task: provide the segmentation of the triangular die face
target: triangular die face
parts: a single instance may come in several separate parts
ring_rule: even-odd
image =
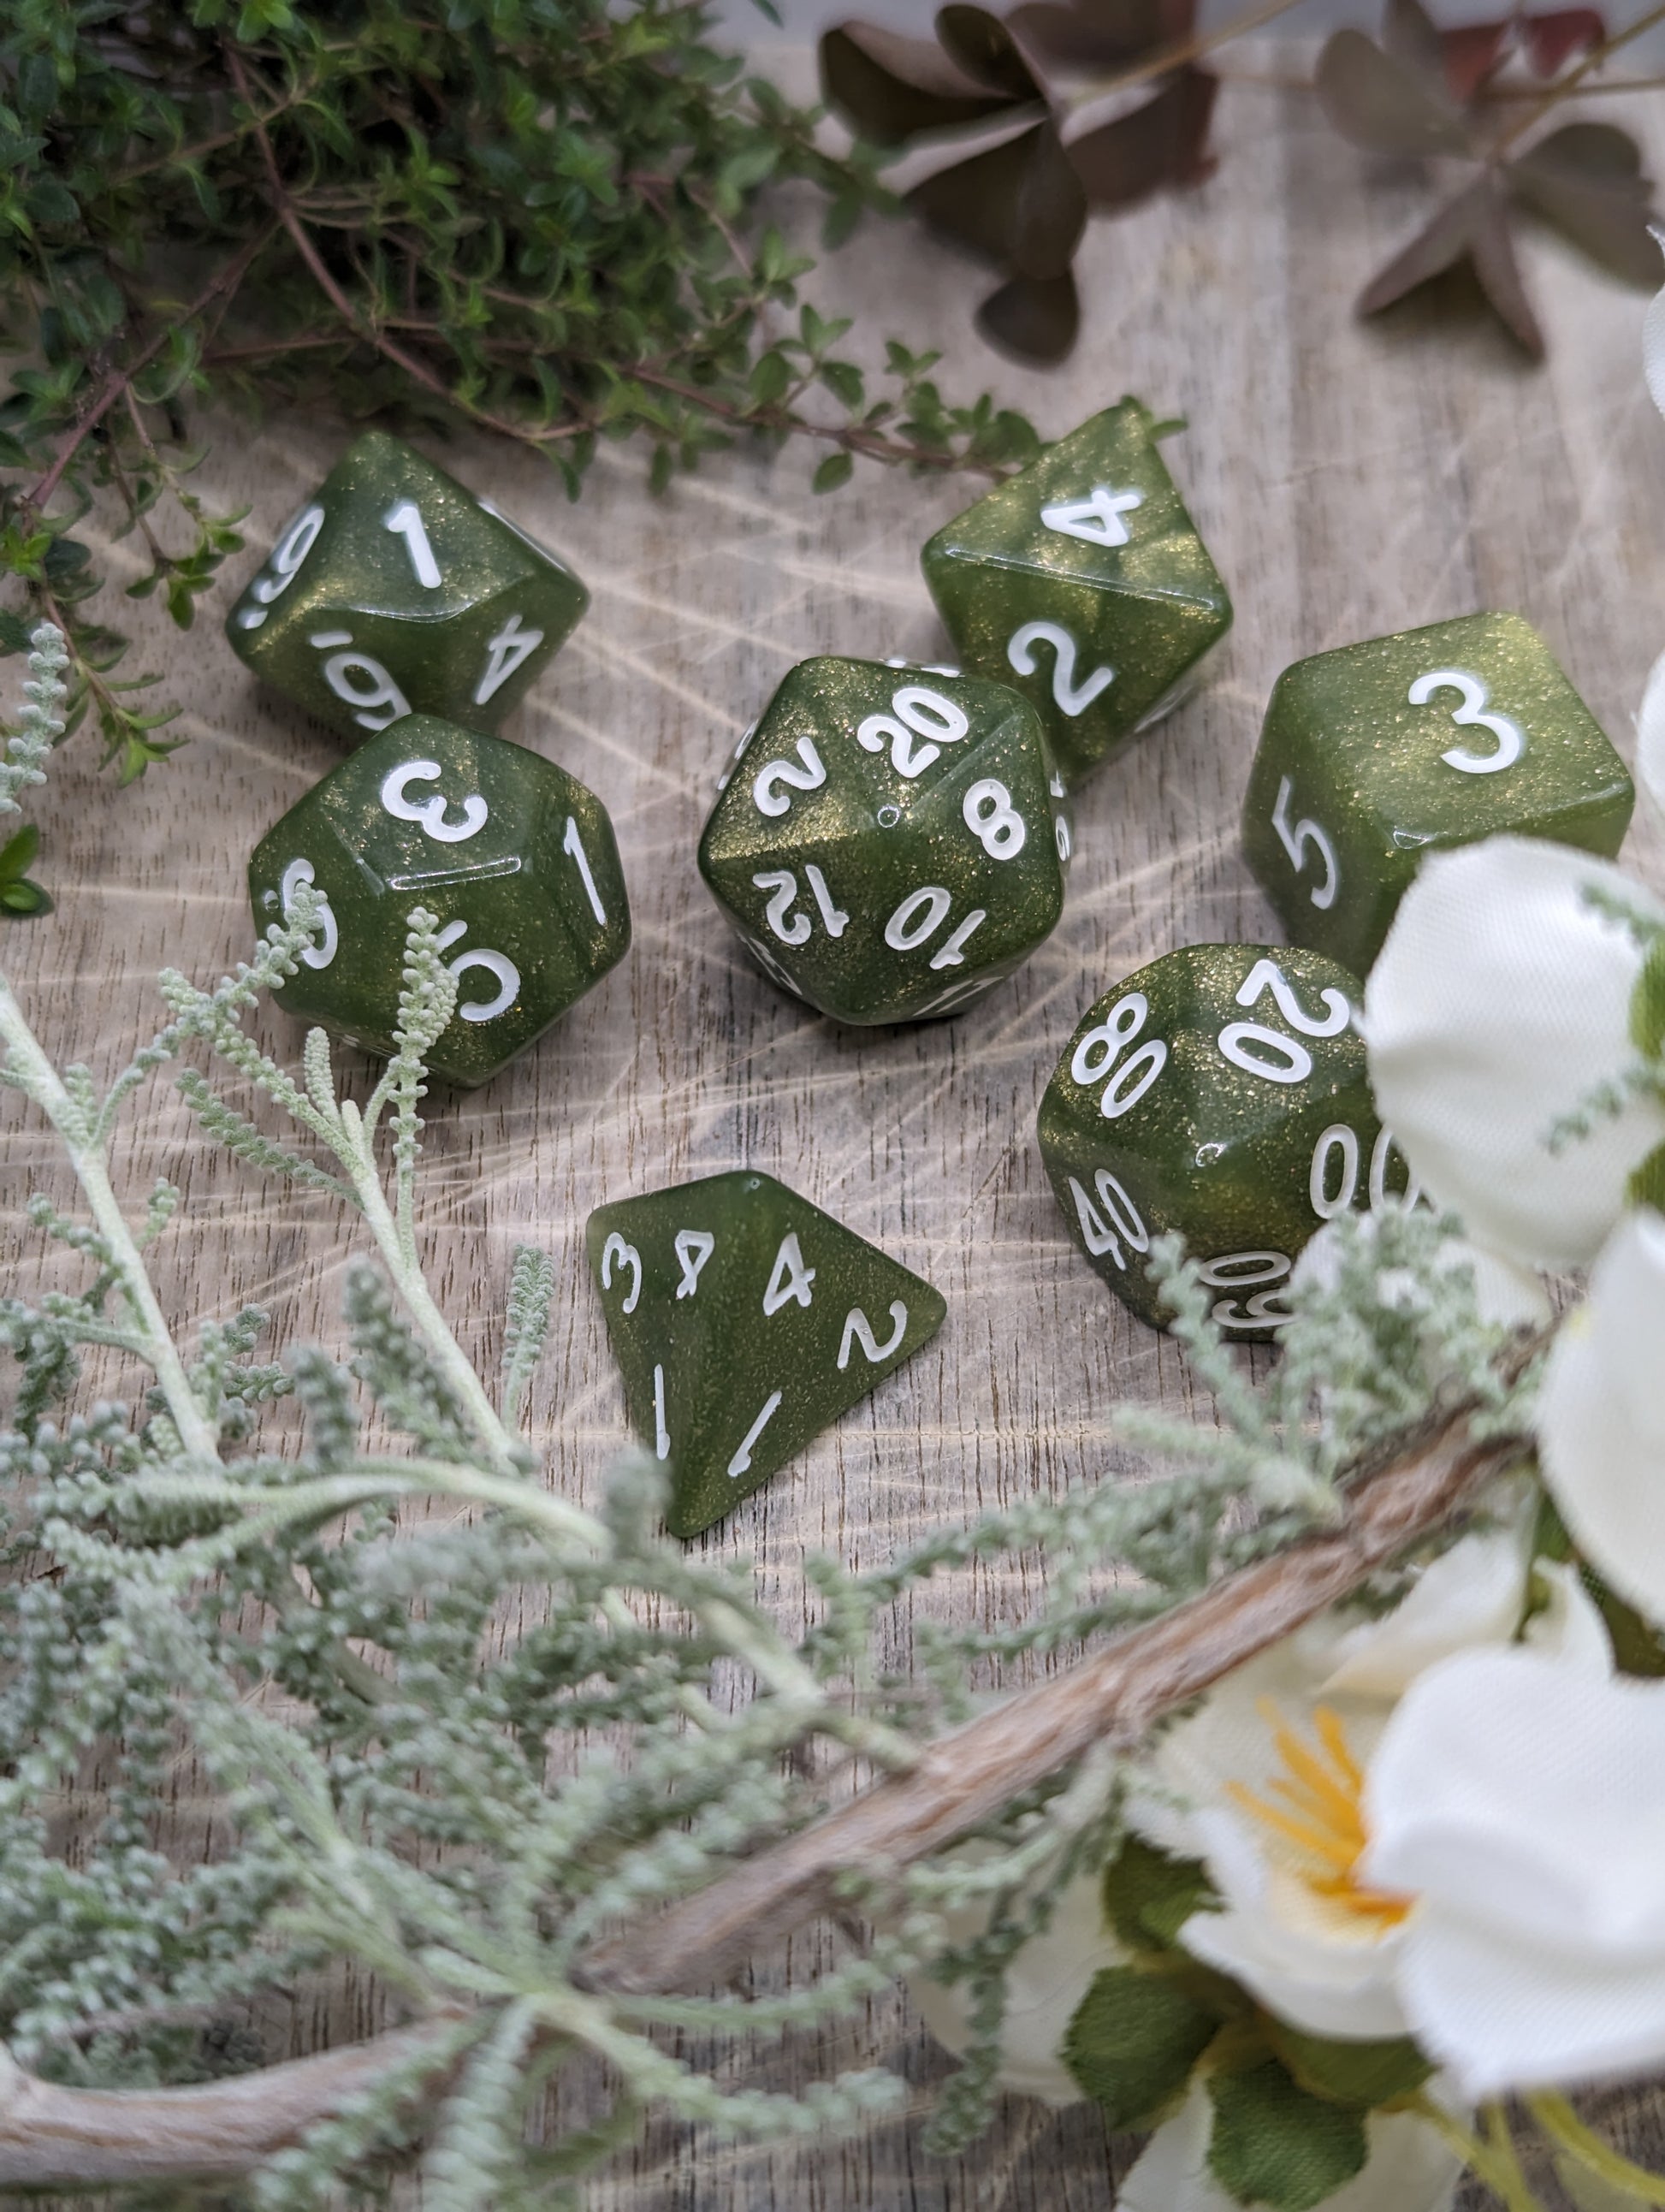
[[[945,1302],[928,1284],[769,1176],[743,1170],[597,1209],[586,1226],[586,1249],[623,1378],[629,1418],[644,1444],[671,1469],[671,1532],[687,1538],[712,1525],[927,1341],[944,1319]]]
[[[960,562],[1016,568],[1134,597],[1188,598],[1227,611],[1225,590],[1159,452],[1149,410],[1127,398],[1084,424],[953,520],[927,544],[922,558],[927,580],[940,604],[948,587],[945,572]]]

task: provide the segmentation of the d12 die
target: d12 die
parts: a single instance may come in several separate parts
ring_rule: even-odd
[[[854,659],[821,657],[794,667],[744,739],[702,833],[698,862],[708,887],[765,971],[821,1011],[853,1024],[894,1023],[947,1012],[966,1004],[1018,965],[1047,937],[1060,915],[1071,840],[1066,799],[1036,715],[1012,690],[974,678]]]
[[[393,436],[374,431],[358,439],[287,528],[227,620],[227,633],[237,653],[262,676],[356,743],[413,711],[490,730],[518,702],[583,614],[589,594],[573,572],[440,469]]]
[[[262,840],[250,862],[249,884],[255,920],[262,927],[288,915],[299,884],[312,886],[325,901],[322,925],[281,996],[288,1010],[384,1055],[392,1053],[409,915],[420,907],[439,916],[440,942],[459,986],[456,1010],[429,1056],[434,1073],[464,1086],[482,1083],[526,1048],[623,956],[630,941],[629,911],[611,826],[599,799],[556,765],[510,742],[413,714],[366,744],[313,787]]]
[[[970,670],[1016,685],[1041,711],[1066,783],[1073,786],[1176,703],[1200,676],[1200,661],[1231,624],[1231,602],[1161,458],[1150,410],[1128,398],[1087,422],[955,519],[929,541],[921,555],[925,574],[959,656]]]
[[[1048,1173],[1073,1236],[1096,1270],[1139,1318],[1158,1324],[1168,1317],[1145,1267],[1153,1237],[1177,1231],[1215,1291],[1214,1318],[1236,1338],[1267,1337],[1289,1315],[1279,1295],[1303,1246],[1322,1223],[1353,1206],[1405,1194],[1406,1171],[1374,1112],[1363,1044],[1354,1022],[1358,983],[1332,960],[1306,950],[1249,945],[1182,947],[1138,971],[1090,1007],[1061,1058],[1041,1103],[1037,1132]]]
[[[1310,657],[1285,670],[1273,692],[1245,801],[1243,838],[1249,863],[1292,939],[1328,952],[1361,975],[1368,973],[1424,852],[1506,832],[1539,836],[1612,857],[1628,826],[1635,794],[1624,764],[1534,629],[1518,615],[1485,613]]]
[[[766,1174],[738,1170],[597,1209],[586,1224],[586,1248],[623,1377],[631,1423],[671,1473],[671,1531],[685,1538],[709,1527],[932,1338],[945,1318],[944,1299],[927,1283]]]

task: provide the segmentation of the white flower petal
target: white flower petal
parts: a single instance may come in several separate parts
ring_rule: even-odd
[[[1651,1100],[1635,1100],[1554,1153],[1546,1141],[1553,1126],[1630,1063],[1627,1011],[1641,957],[1628,932],[1588,905],[1583,887],[1597,884],[1643,912],[1662,914],[1657,901],[1616,868],[1588,854],[1532,839],[1506,837],[1428,857],[1402,901],[1368,983],[1364,1021],[1376,1103],[1419,1180],[1437,1201],[1458,1212],[1475,1242],[1525,1265],[1577,1265],[1591,1259],[1624,1207],[1628,1175],[1665,1136],[1665,1110]]]
[[[1613,1235],[1593,1272],[1588,1300],[1563,1325],[1550,1355],[1536,1419],[1544,1477],[1573,1540],[1613,1589],[1657,1623],[1665,1623],[1665,1394],[1659,1391],[1662,1346],[1665,1346],[1665,1218],[1649,1209],[1631,1216]]]
[[[1660,655],[1650,670],[1637,719],[1636,775],[1638,782],[1656,805],[1665,808],[1665,654]]]
[[[1665,1685],[1613,1679],[1523,1650],[1466,1653],[1424,1674],[1401,1700],[1369,1771],[1365,1810],[1371,1839],[1361,1869],[1366,1881],[1417,1896],[1417,1906],[1401,1930],[1399,1985],[1413,2031],[1428,2051],[1449,2065],[1471,2098],[1653,2067],[1665,2057]]]
[[[1413,2116],[1373,2114],[1365,2122],[1370,2155],[1362,2172],[1315,2208],[1315,2212],[1450,2212],[1461,2165],[1433,2130]],[[1206,2090],[1200,2083],[1192,2087],[1179,2112],[1157,2130],[1121,2187],[1116,2212],[1238,2212],[1238,2209],[1208,2172],[1206,2161],[1212,2114]]]
[[[1661,413],[1665,416],[1665,290],[1659,292],[1650,302],[1644,316],[1643,337],[1644,370],[1650,393]]]
[[[1544,1656],[1602,1676],[1612,1675],[1614,1660],[1606,1625],[1577,1567],[1570,1563],[1539,1563],[1535,1572],[1548,1586],[1548,1600],[1528,1623],[1523,1639],[1526,1647]]]

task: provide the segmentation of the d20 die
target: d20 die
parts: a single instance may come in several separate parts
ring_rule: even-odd
[[[249,864],[250,894],[258,926],[288,915],[299,884],[310,885],[325,901],[321,925],[281,996],[289,1011],[382,1054],[392,1054],[410,913],[422,907],[440,918],[440,943],[459,985],[457,1008],[429,1057],[434,1073],[463,1086],[481,1084],[526,1047],[624,955],[630,940],[629,911],[611,826],[599,799],[556,765],[510,742],[413,714],[367,743],[314,787],[261,841]]]
[[[1267,1338],[1290,1316],[1279,1297],[1298,1252],[1321,1224],[1354,1206],[1406,1194],[1407,1172],[1375,1114],[1355,1013],[1358,983],[1332,960],[1306,950],[1243,945],[1182,947],[1139,970],[1089,1008],[1062,1056],[1041,1103],[1037,1133],[1047,1170],[1073,1237],[1096,1270],[1139,1318],[1158,1325],[1169,1316],[1145,1267],[1153,1237],[1177,1231],[1215,1291],[1214,1319],[1236,1339]]]
[[[686,1538],[708,1528],[931,1339],[943,1322],[945,1303],[933,1287],[770,1176],[743,1170],[601,1207],[589,1217],[586,1240],[635,1428],[671,1472],[671,1531]]]
[[[1048,934],[1060,915],[1071,842],[1066,802],[1037,716],[1013,691],[978,678],[848,659],[817,658],[792,669],[743,743],[702,836],[698,862],[707,884],[760,964],[779,982],[829,1015],[858,1024],[911,1020],[956,1011],[1015,969]]]
[[[1231,624],[1231,599],[1161,458],[1151,410],[1131,397],[1086,422],[949,523],[923,548],[923,572],[959,655],[970,670],[1016,685],[1042,714],[1066,784],[1073,786],[1170,708],[1200,678],[1202,660]]]
[[[1541,836],[1611,857],[1619,850],[1633,808],[1633,785],[1619,757],[1534,628],[1516,614],[1484,613],[1319,654],[1287,668],[1273,688],[1243,815],[1244,847],[1250,866],[1294,941],[1328,952],[1362,976],[1367,974],[1424,853],[1506,832]]]
[[[237,653],[260,675],[356,743],[413,711],[491,730],[516,703],[584,613],[589,594],[574,574],[511,523],[406,445],[383,432],[360,437],[286,528],[228,618],[227,633]]]

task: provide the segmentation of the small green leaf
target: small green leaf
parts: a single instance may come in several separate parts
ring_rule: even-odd
[[[1164,1977],[1129,1967],[1112,1967],[1097,1973],[1070,2022],[1060,2054],[1085,2094],[1101,2104],[1113,2128],[1130,2127],[1152,2119],[1182,2093],[1196,2062],[1218,2032],[1217,2016]]]
[[[31,823],[18,830],[0,849],[0,882],[13,882],[23,877],[37,855],[39,844],[39,831],[37,824]]]
[[[786,393],[790,380],[790,369],[787,361],[779,350],[772,349],[759,357],[752,370],[749,383],[749,392],[752,403],[758,406],[770,406],[779,402]]]
[[[9,610],[0,610],[0,656],[27,652],[29,647],[30,628],[23,617]]]
[[[1658,1060],[1665,1037],[1665,939],[1649,945],[1632,992],[1629,1012],[1630,1036],[1638,1050],[1648,1060]]]
[[[1646,1206],[1665,1212],[1665,1144],[1650,1152],[1632,1173],[1628,1180],[1627,1191],[1631,1202],[1637,1206]]]
[[[1242,2205],[1267,2205],[1275,2212],[1310,2212],[1363,2170],[1369,2151],[1362,2113],[1306,2093],[1277,2060],[1268,2060],[1240,2072],[1212,2076],[1207,2083],[1214,2115],[1208,2155],[1208,2168],[1229,2195]]]
[[[861,371],[854,364],[837,360],[829,360],[821,363],[818,372],[820,380],[846,407],[854,411],[863,405],[865,398],[865,383]]]
[[[1278,2051],[1296,2082],[1312,2094],[1364,2109],[1385,2105],[1413,2094],[1429,2079],[1435,2069],[1410,2038],[1370,2040],[1345,2040],[1310,2035],[1279,2024],[1273,2030]]]
[[[853,460],[849,452],[840,450],[827,455],[817,466],[811,481],[811,491],[819,494],[836,489],[848,481],[853,471]]]
[[[1119,1936],[1133,1949],[1176,1944],[1180,1929],[1194,1911],[1215,1909],[1218,1900],[1202,1865],[1197,1861],[1174,1858],[1135,1836],[1128,1836],[1104,1872],[1103,1887],[1105,1914]]]
[[[39,885],[26,878],[0,884],[0,911],[18,918],[45,914],[51,911],[52,903],[49,896]]]

